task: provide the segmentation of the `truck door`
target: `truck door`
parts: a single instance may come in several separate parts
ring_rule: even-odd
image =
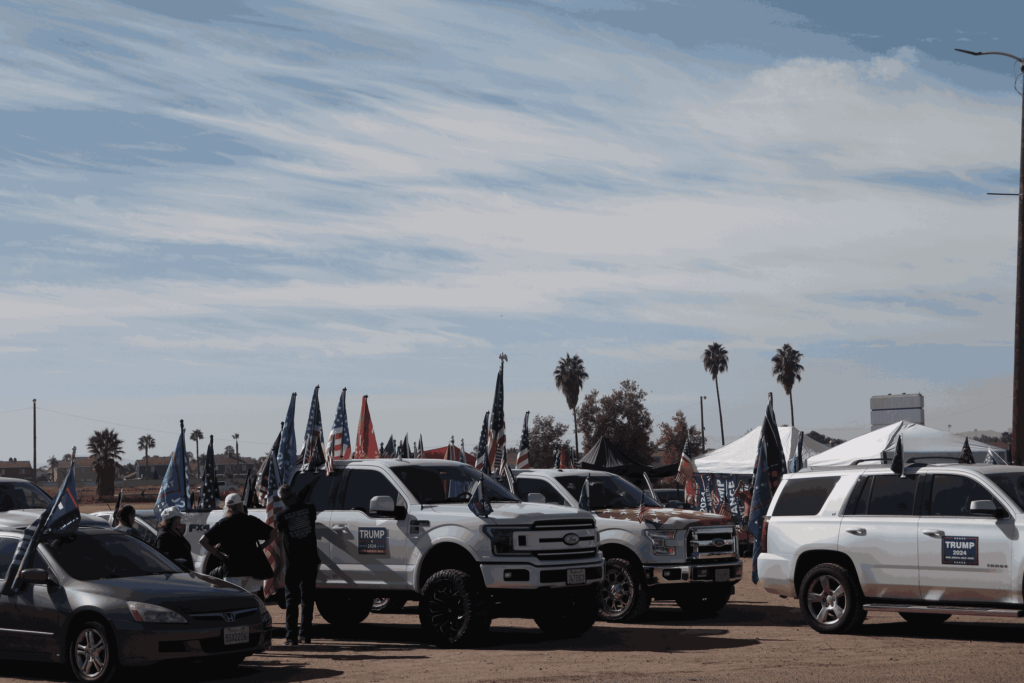
[[[331,515],[329,530],[332,534],[331,560],[339,573],[339,578],[331,580],[368,588],[406,589],[411,583],[409,564],[414,545],[410,537],[410,517],[403,520],[371,517],[368,512],[370,500],[377,495],[390,497],[399,505],[409,506],[385,472],[375,469],[346,468],[344,491],[337,509]]]
[[[970,513],[970,503],[976,500],[995,501],[998,508],[1002,506],[998,499],[979,481],[965,475],[950,473],[927,476],[925,501],[919,521],[918,554],[922,598],[929,601],[954,602],[1010,602],[1013,591],[1011,575],[1011,548],[1015,530],[1014,519],[1009,516],[1002,518]]]
[[[915,509],[916,492],[920,478],[915,476],[899,477],[894,474],[867,476],[854,495],[860,494],[851,514],[847,513],[841,523],[838,542],[839,550],[844,552],[852,559],[865,596],[871,598],[900,599],[919,599],[918,554],[918,516]]]

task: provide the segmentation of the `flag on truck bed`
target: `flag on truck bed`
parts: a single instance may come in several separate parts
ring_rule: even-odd
[[[362,403],[359,420],[357,428],[356,445],[353,459],[375,459],[380,457],[379,449],[372,423],[368,405],[368,396],[364,395],[362,399]]]
[[[761,551],[761,538],[762,526],[773,496],[779,485],[782,475],[786,470],[785,456],[783,452],[774,414],[772,397],[770,393],[755,462],[753,482],[753,490],[748,528],[753,538],[753,568],[751,574],[752,581],[756,584],[759,579],[757,569],[757,559]]]
[[[323,430],[319,399],[319,384],[314,390],[301,450],[298,459],[303,465],[305,470],[316,470],[324,465],[324,457],[322,437]]]
[[[487,451],[488,422],[490,415],[489,410],[485,415],[476,453],[475,467],[486,474],[490,472],[489,466],[490,462],[488,458]]]
[[[347,387],[343,389],[332,428],[327,440],[327,452],[328,460],[350,459],[352,455],[350,436],[347,420],[346,403],[346,397]]]
[[[488,459],[492,468],[492,473],[500,475],[504,464],[505,447],[506,439],[505,433],[504,412],[503,361],[502,361],[497,378],[493,405],[491,413],[491,422],[488,434],[487,451]]]
[[[277,474],[280,478],[277,485],[288,481],[290,473],[296,463],[297,449],[294,420],[296,397],[297,393],[292,393],[276,455],[277,463]]]
[[[184,420],[180,420],[181,433],[170,463],[166,471],[153,510],[158,520],[161,516],[163,510],[169,507],[177,507],[181,512],[191,511],[189,475],[186,456]]]
[[[516,469],[529,469],[530,465],[529,456],[529,410],[525,415],[522,433],[521,434],[520,442],[515,465]]]

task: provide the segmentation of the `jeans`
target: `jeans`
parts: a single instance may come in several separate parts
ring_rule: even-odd
[[[316,582],[318,566],[301,567],[288,566],[285,575],[286,631],[285,638],[288,642],[309,637],[313,617]],[[302,618],[296,638],[296,631],[300,601],[302,608]]]

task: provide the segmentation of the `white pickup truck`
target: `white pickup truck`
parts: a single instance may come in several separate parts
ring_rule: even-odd
[[[601,550],[606,560],[605,576],[598,591],[599,613],[606,621],[637,621],[647,611],[652,599],[672,599],[691,617],[707,616],[717,613],[728,601],[742,575],[743,562],[739,559],[734,527],[730,519],[720,515],[662,507],[658,501],[618,475],[580,470],[543,469],[514,471],[515,491],[520,497],[540,496],[546,503],[572,509],[580,508],[580,496],[589,477],[589,491],[584,503],[596,518]],[[646,507],[643,522],[638,515],[642,496]]]
[[[603,576],[604,560],[600,552],[593,514],[570,507],[523,503],[510,492],[465,464],[440,461],[374,459],[344,461],[330,477],[321,472],[297,473],[290,483],[301,499],[317,506],[317,543],[322,562],[317,581],[317,606],[322,618],[335,625],[355,625],[367,617],[375,596],[418,599],[420,623],[434,643],[444,647],[472,645],[486,635],[493,616],[531,617],[546,634],[561,637],[575,637],[590,629],[597,617],[595,592]],[[469,508],[470,491],[478,484],[491,509],[480,517]],[[200,559],[201,572],[209,573],[217,560],[204,554]],[[214,511],[205,522],[211,526],[223,517],[223,511]],[[264,510],[250,510],[249,514],[265,520]]]
[[[942,624],[950,615],[1024,617],[1024,468],[1008,466],[915,463],[912,457],[901,476],[881,466],[805,471],[785,476],[772,502],[762,529],[762,551],[757,560],[759,578],[767,592],[798,599],[807,623],[821,633],[845,633],[859,627],[869,611],[897,612],[908,622],[924,626]]]

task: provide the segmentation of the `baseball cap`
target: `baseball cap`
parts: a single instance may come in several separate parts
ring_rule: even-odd
[[[161,514],[161,520],[165,521],[170,519],[176,517],[180,518],[182,515],[179,509],[172,506],[164,509]]]
[[[235,493],[231,493],[224,499],[224,503],[225,507],[230,507],[243,504],[242,498],[239,494]]]

